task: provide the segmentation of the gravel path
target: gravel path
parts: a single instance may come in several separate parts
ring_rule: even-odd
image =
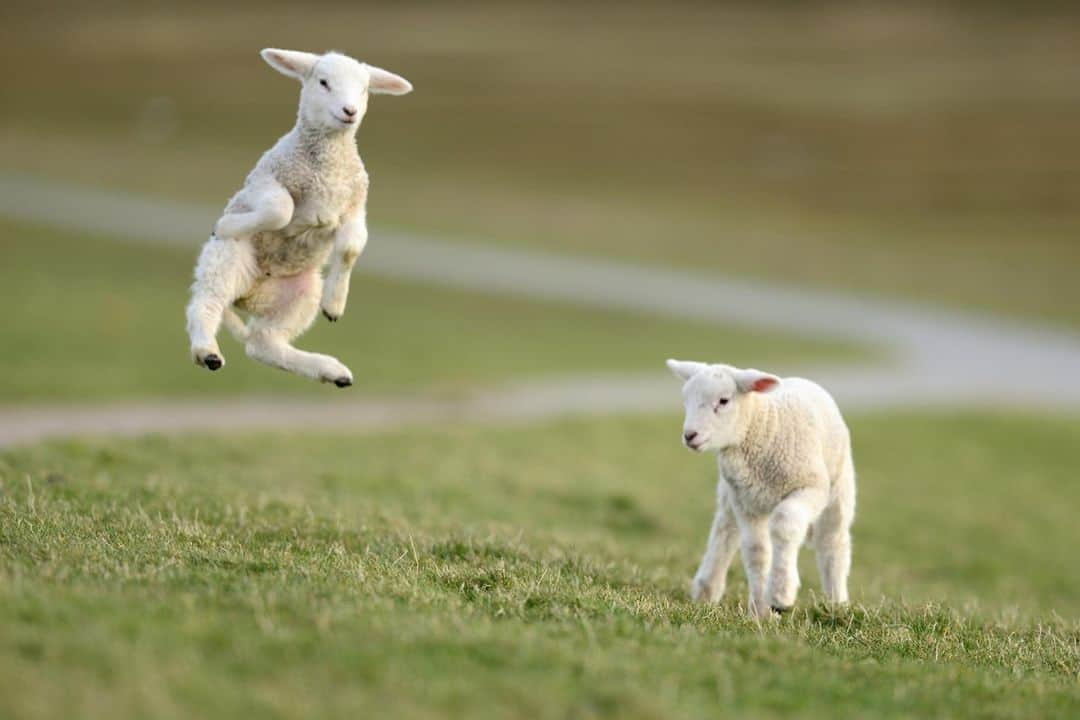
[[[570,258],[536,251],[445,243],[376,229],[360,264],[360,272],[433,284],[620,310],[860,342],[884,348],[892,357],[887,366],[776,368],[812,376],[831,389],[844,407],[852,409],[982,407],[1080,411],[1080,336],[1070,332],[923,306],[593,259]],[[257,399],[190,403],[170,401],[87,407],[0,407],[0,446],[63,435],[163,432],[232,428],[343,427],[372,430],[449,418],[502,421],[569,414],[679,411],[673,380],[659,373],[647,376],[576,377],[544,382],[510,384],[453,400],[361,398],[346,402]],[[150,199],[0,173],[0,216],[143,242],[190,246],[193,257],[216,217],[218,208]]]

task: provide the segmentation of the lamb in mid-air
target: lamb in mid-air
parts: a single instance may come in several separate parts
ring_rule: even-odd
[[[714,451],[718,454],[719,475],[717,507],[704,556],[690,589],[694,600],[717,602],[724,592],[726,572],[740,544],[749,587],[748,610],[759,618],[785,612],[793,606],[799,584],[796,554],[809,533],[815,548],[825,597],[831,603],[846,603],[851,553],[850,529],[855,511],[855,476],[848,429],[833,398],[817,384],[801,378],[781,378],[755,370],[668,359],[667,366],[683,383],[685,414],[682,442],[694,452]]]
[[[315,54],[266,48],[261,55],[275,70],[302,82],[296,125],[262,156],[238,193],[230,200],[199,257],[186,320],[194,362],[212,371],[221,368],[225,361],[215,338],[222,323],[244,344],[249,357],[284,370],[344,388],[352,384],[351,371],[334,357],[297,350],[290,343],[311,325],[319,310],[332,322],[344,313],[351,271],[367,240],[365,211],[368,177],[355,145],[355,133],[366,111],[369,93],[404,95],[413,88],[404,78],[337,53]],[[234,307],[249,314],[245,324]],[[329,265],[324,283],[322,268]]]

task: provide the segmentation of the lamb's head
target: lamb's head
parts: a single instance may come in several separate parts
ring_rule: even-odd
[[[682,441],[685,446],[694,451],[719,450],[738,443],[750,404],[747,400],[749,393],[767,393],[779,385],[780,379],[774,375],[751,369],[740,369],[725,365],[717,365],[669,359],[667,365],[674,375],[684,382],[683,393],[685,412]]]
[[[300,81],[302,85],[299,113],[301,121],[309,126],[333,132],[355,132],[366,111],[369,92],[402,95],[412,91],[412,85],[402,77],[335,52],[319,55],[303,52],[275,49],[264,49],[260,52],[266,62],[281,73]]]

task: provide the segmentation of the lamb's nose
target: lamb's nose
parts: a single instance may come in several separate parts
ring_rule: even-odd
[[[351,117],[355,116],[357,112],[357,108],[351,105],[347,105],[342,108],[344,113],[348,116]]]
[[[686,443],[691,443],[699,434],[695,431],[686,431],[684,434],[684,439]]]

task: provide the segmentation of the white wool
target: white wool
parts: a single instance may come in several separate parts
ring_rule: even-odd
[[[848,429],[833,398],[821,386],[802,378],[779,378],[767,373],[728,366],[669,360],[668,366],[684,383],[683,443],[695,452],[715,451],[719,469],[717,508],[705,554],[691,586],[693,599],[714,602],[724,593],[726,573],[736,550],[741,546],[749,587],[748,609],[759,618],[786,611],[794,604],[799,583],[796,553],[809,536],[816,551],[824,594],[831,603],[846,603],[851,549],[850,530],[855,508],[855,477]]]
[[[333,357],[295,350],[290,343],[311,325],[320,309],[333,322],[344,314],[352,268],[367,242],[366,216],[367,174],[356,149],[355,134],[366,111],[369,93],[406,94],[413,88],[404,78],[337,53],[317,54],[266,48],[261,55],[274,69],[301,82],[302,87],[296,125],[262,156],[238,193],[231,199],[200,255],[186,317],[192,356],[196,364],[215,370],[225,363],[215,337],[223,322],[252,358],[293,373],[344,387],[353,383],[351,371]],[[233,308],[248,312],[246,325]]]

